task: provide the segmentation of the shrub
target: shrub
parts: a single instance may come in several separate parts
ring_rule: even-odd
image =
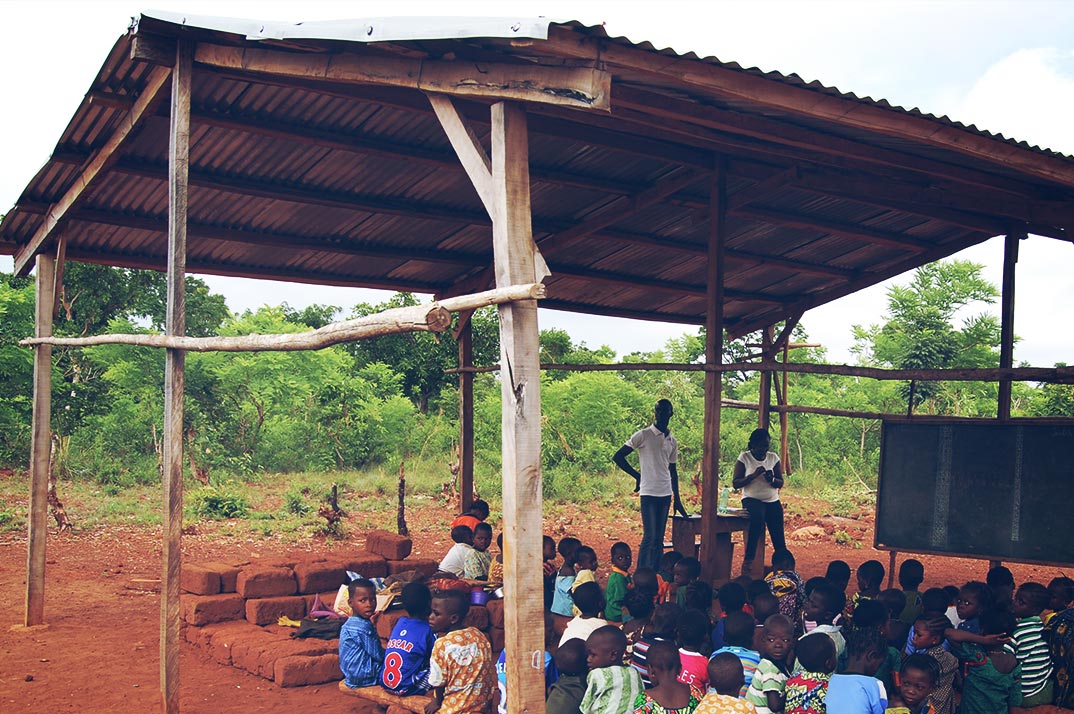
[[[249,513],[249,505],[245,497],[229,486],[209,486],[198,490],[194,496],[194,512],[201,517],[217,520],[233,518],[243,518]]]

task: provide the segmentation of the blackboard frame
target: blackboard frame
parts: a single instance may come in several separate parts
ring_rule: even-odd
[[[1030,538],[1022,537],[1020,493],[1027,478],[1022,471],[1031,471],[1035,477],[1041,469],[1026,469],[1027,461],[1040,468],[1037,451],[1021,450],[1022,442],[1043,443],[1059,434],[1061,442],[1047,466],[1069,471],[1068,464],[1074,461],[1074,429],[1071,420],[1021,419],[1006,421],[975,419],[889,419],[882,422],[879,473],[877,479],[873,547],[883,551],[953,556],[1062,567],[1074,566],[1074,554],[1050,541],[1047,546],[1061,553],[1060,557],[1036,557],[1032,550],[1041,551],[1044,538],[1035,522],[1028,527]],[[968,508],[970,515],[956,513],[944,500],[953,491],[948,479],[967,479],[963,464],[952,465],[953,442],[958,443],[963,456],[976,457],[972,479],[984,474],[982,489],[968,496],[979,510],[987,500],[978,493],[990,485],[997,490],[995,528],[959,528],[956,522],[961,515],[962,525],[975,514],[979,523],[979,513]],[[919,531],[925,522],[918,509],[913,514],[907,499],[896,488],[932,485],[932,492],[916,491],[918,508],[926,500],[935,511],[930,527],[934,532],[927,539]],[[922,469],[909,478],[890,471],[894,465],[906,467],[904,451],[913,438],[921,439],[912,445],[920,448]],[[961,548],[950,540],[947,527],[952,527],[964,539],[968,533],[977,533]],[[1070,534],[1055,533],[1063,542],[1074,536],[1074,519],[1066,518],[1053,526],[1070,528]],[[1071,494],[1074,480],[1063,482],[1063,494]],[[914,525],[891,525],[901,518],[908,518]],[[1005,528],[1011,528],[1010,543],[998,537],[1006,535]],[[929,470],[937,469],[936,481],[929,481]],[[996,548],[988,542],[1002,541],[1007,547]],[[940,511],[946,513],[943,523],[938,525]],[[1003,492],[1003,486],[1010,486],[1011,493]],[[1018,449],[1007,444],[1016,440]],[[940,438],[946,438],[946,446],[941,446]],[[1041,494],[1029,490],[1038,500]],[[939,439],[930,446],[929,438]],[[977,448],[968,451],[968,443]]]

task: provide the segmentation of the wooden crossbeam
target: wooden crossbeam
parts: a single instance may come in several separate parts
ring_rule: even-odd
[[[199,43],[195,60],[201,65],[262,75],[271,75],[334,82],[409,88],[429,92],[497,99],[510,99],[605,111],[610,109],[610,74],[594,67],[558,67],[478,62],[427,60],[346,53],[316,54],[282,52],[278,50],[227,46]]]
[[[921,253],[935,246],[932,243],[903,234],[874,229],[859,224],[845,223],[814,216],[805,217],[798,214],[762,207],[742,207],[732,211],[733,215],[773,225],[785,225],[800,228],[820,230],[826,233],[916,253]]]
[[[743,208],[767,197],[779,189],[789,184],[793,184],[799,178],[799,167],[795,165],[788,169],[778,172],[748,188],[739,191],[728,198],[727,209],[733,211]]]
[[[29,272],[33,256],[52,239],[57,228],[66,218],[69,212],[83,200],[96,179],[118,159],[123,145],[136,131],[144,119],[152,114],[156,105],[165,95],[163,91],[172,72],[168,68],[156,67],[149,73],[144,87],[136,102],[101,148],[95,151],[69,189],[51,207],[45,219],[28,243],[16,252],[14,264],[15,274],[24,275]]]
[[[458,111],[451,99],[445,95],[428,94],[429,101],[465,171],[490,217],[493,217],[491,162],[487,153],[471,127]]]

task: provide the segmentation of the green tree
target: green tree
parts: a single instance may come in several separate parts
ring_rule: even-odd
[[[32,405],[33,352],[17,345],[18,341],[34,333],[34,286],[27,281],[8,275],[0,275],[0,464],[5,466],[24,465],[28,459]]]

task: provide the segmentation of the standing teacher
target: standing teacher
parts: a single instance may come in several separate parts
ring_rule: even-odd
[[[648,567],[657,570],[663,551],[663,544],[670,507],[673,503],[675,512],[688,516],[679,497],[678,478],[676,466],[678,452],[677,441],[671,434],[668,425],[674,409],[668,399],[661,399],[656,404],[654,412],[654,424],[634,433],[626,443],[613,457],[614,463],[623,471],[635,479],[635,493],[640,493],[640,507],[643,529],[643,535],[638,554],[638,568]],[[627,462],[626,457],[634,450],[638,451],[640,473]]]
[[[779,490],[784,484],[779,456],[769,450],[770,436],[766,429],[756,429],[750,434],[747,451],[741,453],[734,467],[732,486],[742,491],[742,503],[749,515],[749,522],[742,573],[750,574],[758,545],[763,541],[766,526],[771,537],[773,550],[785,549],[783,508],[779,498]]]

